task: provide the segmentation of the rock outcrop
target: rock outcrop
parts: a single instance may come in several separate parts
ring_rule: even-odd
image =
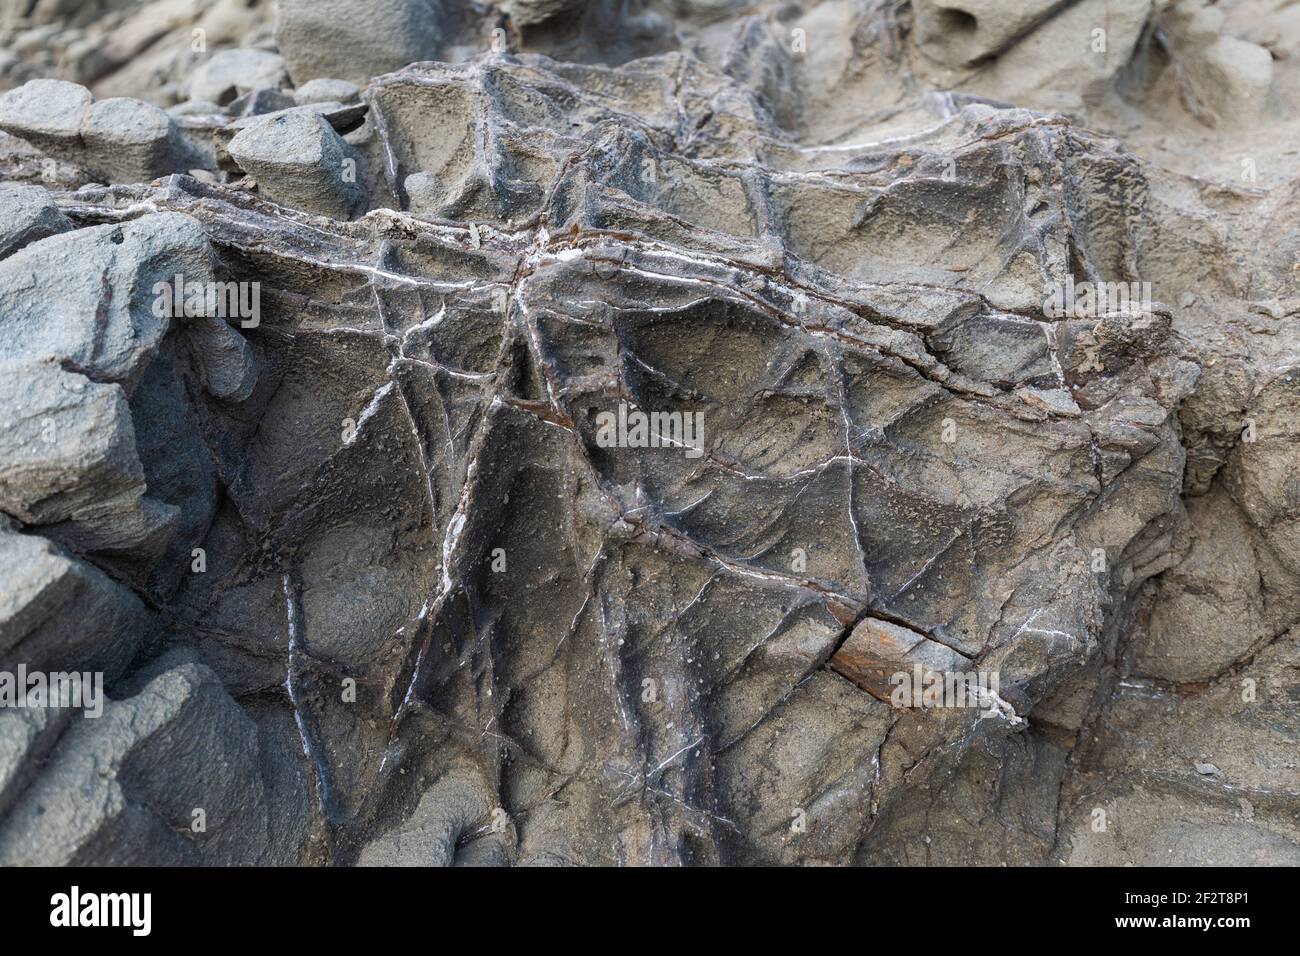
[[[97,18],[34,5],[10,32],[0,107],[0,208],[15,210],[0,241],[0,669],[102,671],[109,699],[100,718],[63,706],[0,712],[0,863],[480,865],[603,864],[1294,864],[1300,839],[1300,478],[1299,22],[1282,2],[914,0],[910,3],[318,2],[172,4],[140,0]],[[81,51],[53,65],[41,45]]]

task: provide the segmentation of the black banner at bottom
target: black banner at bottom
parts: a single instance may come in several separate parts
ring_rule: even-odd
[[[666,921],[702,922],[727,935],[781,932],[781,922],[816,919],[819,932],[841,929],[866,941],[896,932],[924,939],[938,930],[955,941],[968,921],[969,940],[992,940],[1042,927],[1042,941],[1164,936],[1184,941],[1192,934],[1229,946],[1241,933],[1283,930],[1282,908],[1290,873],[1263,869],[954,869],[592,871],[365,869],[272,870],[0,869],[0,907],[7,939],[16,946],[30,935],[137,942],[272,942],[282,937],[298,944],[373,944],[395,933],[418,932],[432,919],[451,926],[487,928],[497,938],[546,932],[547,946],[563,946],[566,932],[585,938],[602,929],[637,938]]]

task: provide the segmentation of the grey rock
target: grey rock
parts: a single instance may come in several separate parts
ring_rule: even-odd
[[[1,183],[0,188],[0,216],[4,224],[0,228],[0,259],[5,258],[33,242],[71,230],[72,226],[43,187],[14,183]]]
[[[1272,87],[1274,71],[1273,59],[1269,51],[1258,45],[1232,37],[1219,37],[1197,58],[1192,80],[1202,92],[1215,114],[1223,120],[1235,123],[1246,117],[1255,116],[1268,107],[1268,97]]]
[[[5,590],[0,605],[0,668],[12,673],[19,663],[33,670],[86,670],[103,672],[108,682],[120,678],[148,636],[152,620],[139,598],[88,562],[72,557],[37,534],[20,534],[6,518],[0,521],[0,570],[4,570]]]
[[[0,712],[0,819],[7,813],[19,795],[35,778],[37,769],[46,757],[52,745],[73,715],[73,711],[66,708],[40,707],[36,708],[6,709]]]
[[[13,861],[515,865],[964,865],[1290,864],[1297,840],[1295,645],[1300,613],[1300,344],[1295,333],[1300,217],[1288,171],[1300,136],[1289,13],[1262,5],[1120,0],[815,4],[714,0],[369,4],[281,3],[279,43],[297,92],[274,79],[180,111],[184,136],[218,160],[220,174],[106,186],[29,144],[84,161],[85,91],[49,87],[60,110],[24,143],[0,139],[0,174],[48,183],[74,232],[33,241],[0,264],[3,450],[0,549],[0,660],[110,666],[115,700],[102,724],[52,713],[1,729],[0,860]],[[24,24],[12,45],[12,75],[102,76],[95,89],[176,102],[195,78],[187,31],[201,14],[216,47],[266,43],[271,5],[224,5],[218,18],[179,4],[118,20],[49,7],[50,31]],[[258,284],[260,319],[151,309],[153,285],[177,274]],[[215,802],[226,812],[220,837],[195,838],[186,815]],[[1068,314],[1054,307],[1058,290],[1100,291]],[[1100,284],[1147,283],[1151,293],[1122,301]],[[56,66],[41,52],[58,38],[81,59]],[[919,670],[921,695],[894,695]]]
[[[257,180],[261,192],[273,200],[336,219],[350,219],[365,205],[365,195],[359,157],[317,111],[303,107],[278,113],[243,129],[230,142],[227,148],[234,161]]]
[[[97,101],[89,108],[81,132],[85,150],[78,162],[97,172],[111,182],[129,182],[142,181],[204,165],[201,156],[182,137],[174,121],[166,112],[151,104],[129,98],[115,98]]]
[[[461,777],[448,777],[426,790],[411,818],[399,828],[390,831],[361,850],[358,863],[363,866],[433,866],[472,865],[484,856],[484,844],[495,842],[506,845],[507,828],[503,819],[497,829],[497,836],[493,836],[492,811],[482,785]],[[498,863],[507,862],[503,854]]]
[[[201,317],[190,321],[186,328],[188,336],[194,346],[198,371],[208,392],[222,401],[239,403],[249,399],[256,385],[258,371],[249,343],[222,318]]]
[[[521,27],[525,27],[543,23],[563,13],[573,10],[582,5],[574,0],[512,0],[509,5],[510,16],[513,22]]]
[[[134,436],[125,394],[119,385],[96,383],[49,363],[7,363],[4,387],[6,407],[22,410],[22,417],[10,422],[4,433],[4,466],[0,476],[0,508],[27,524],[50,524],[66,521],[94,506],[97,502],[143,491],[143,476],[134,446]]]
[[[154,665],[158,673],[129,698],[110,702],[101,719],[74,718],[46,762],[46,768],[21,796],[0,827],[0,859],[7,865],[66,865],[92,861],[115,864],[288,865],[303,861],[307,834],[309,783],[301,770],[287,778],[270,773],[264,762],[293,762],[281,741],[241,711],[209,669],[197,663],[176,661],[170,668]],[[203,812],[204,830],[195,832],[196,812]]]
[[[180,118],[190,116],[208,116],[222,113],[222,107],[213,102],[201,100],[187,100],[168,109],[169,115]]]
[[[429,172],[415,172],[404,179],[404,190],[407,196],[408,207],[412,213],[423,217],[436,218],[440,217],[444,204],[451,198],[436,174]]]
[[[263,115],[292,108],[296,105],[294,97],[288,92],[266,88],[258,88],[247,93],[232,101],[228,107],[228,112],[237,116],[250,116]]]
[[[117,225],[103,225],[55,236],[26,247],[0,264],[0,353],[4,358],[64,362],[97,381],[133,385],[173,323],[169,299],[160,301],[160,291],[180,274],[185,282],[204,286],[215,280],[212,252],[204,232],[193,219],[172,213],[146,216]]]
[[[94,99],[89,90],[76,84],[63,81],[42,79],[31,81],[0,96],[0,129],[28,140],[38,147],[52,151],[66,152],[78,148],[82,129]]]
[[[157,106],[131,98],[113,98],[95,102],[89,91],[79,85],[53,80],[34,80],[0,97],[0,130],[26,140],[54,157],[73,162],[106,181],[127,182],[146,180],[204,165],[201,155],[181,135],[172,118]]]
[[[920,0],[915,5],[918,41],[922,49],[946,62],[956,65],[969,65],[983,58],[1002,52],[1017,39],[1059,12],[1060,0],[967,0],[952,3],[948,0]]]
[[[1270,50],[1246,37],[1225,33],[1225,14],[1220,8],[1189,0],[1171,7],[1166,17],[1166,43],[1179,64],[1177,79],[1182,106],[1208,126],[1240,127],[1256,121],[1262,111],[1269,108],[1274,76],[1273,56]],[[1275,48],[1282,37],[1275,33],[1272,37]]]
[[[0,509],[28,525],[52,526],[49,533],[82,552],[127,552],[141,550],[155,558],[168,539],[177,516],[175,510],[146,498],[143,468],[135,450],[134,432],[125,392],[119,385],[94,382],[49,363],[20,363],[4,362],[5,378],[0,394],[15,416],[0,435]]]
[[[216,52],[195,71],[189,90],[191,99],[211,102],[224,106],[237,98],[258,89],[279,89],[288,85],[288,77],[283,59],[277,54],[261,50],[245,49],[229,49]]]
[[[435,59],[441,49],[441,4],[432,0],[376,0],[367,4],[363,16],[349,0],[282,0],[277,6],[275,38],[294,83],[300,86],[313,79],[338,78],[364,86],[373,76],[394,71],[412,62]]]
[[[346,104],[359,101],[361,91],[357,85],[349,81],[327,78],[316,78],[308,81],[297,88],[293,95],[297,104],[302,106],[323,103],[333,103]]]

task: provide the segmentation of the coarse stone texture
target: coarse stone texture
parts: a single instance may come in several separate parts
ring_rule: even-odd
[[[10,35],[0,174],[48,191],[0,194],[58,229],[19,236],[0,271],[0,665],[104,670],[110,699],[98,721],[62,710],[0,718],[0,862],[408,865],[1150,865],[1295,865],[1300,844],[1300,473],[1300,59],[1300,19],[1274,0],[703,2],[288,2],[255,5],[140,0],[116,20],[41,5]],[[101,51],[54,62],[40,51],[76,29]],[[204,161],[161,160],[174,135]],[[165,123],[120,96],[174,108]],[[215,52],[185,53],[200,26]]]
[[[410,62],[436,58],[440,48],[441,0],[371,0],[362,9],[348,0],[279,0],[276,13],[275,37],[295,84],[322,78],[337,78],[363,85],[374,75],[396,70]]]
[[[293,94],[297,105],[306,105],[331,102],[343,104],[355,102],[360,98],[360,90],[356,84],[343,80],[320,78],[307,81],[298,87]]]
[[[208,101],[223,105],[253,90],[261,88],[275,89],[288,85],[288,79],[283,60],[279,55],[260,50],[229,49],[217,52],[195,72],[190,89],[191,99]]]
[[[60,80],[34,80],[0,97],[0,130],[28,141],[50,155],[81,166],[92,176],[108,182],[139,182],[205,165],[200,151],[183,138],[172,117],[155,105],[134,98],[118,97],[96,101],[86,88]]]
[[[262,194],[281,203],[337,219],[348,219],[361,210],[365,202],[364,187],[357,155],[320,113],[303,106],[278,112],[241,130],[227,145],[228,153],[240,167],[256,178]]]
[[[274,717],[261,725],[241,709],[210,670],[197,662],[179,662],[164,671],[165,657],[150,668],[158,672],[136,692],[110,703],[101,719],[74,718],[44,760],[45,769],[14,803],[0,827],[0,865],[137,864],[144,862],[178,865],[283,865],[298,860],[308,839],[309,813],[300,772],[288,757],[294,742],[291,726]],[[195,811],[203,811],[203,830],[194,830]]]
[[[5,258],[32,242],[68,231],[73,228],[44,187],[17,183],[2,183],[0,187],[0,244],[0,259]]]

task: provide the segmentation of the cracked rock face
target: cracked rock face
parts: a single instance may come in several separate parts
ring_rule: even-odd
[[[0,131],[0,336],[0,672],[98,674],[100,714],[69,700],[0,708],[0,864],[708,865],[713,864],[1293,864],[1300,861],[1300,192],[1296,179],[1299,23],[1280,2],[621,2],[184,4],[139,0],[87,14],[27,3],[4,37]]]

